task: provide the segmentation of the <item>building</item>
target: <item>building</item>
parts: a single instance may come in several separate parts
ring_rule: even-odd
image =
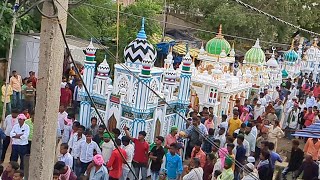
[[[84,62],[84,71],[83,78],[103,120],[109,129],[118,128],[122,131],[123,127],[128,127],[133,137],[137,137],[140,131],[147,131],[146,141],[153,142],[154,138],[159,135],[165,136],[169,133],[170,129],[173,125],[177,126],[180,130],[184,128],[184,119],[187,107],[189,105],[191,73],[191,67],[192,60],[188,52],[183,58],[183,63],[178,85],[177,80],[177,73],[173,68],[173,62],[171,53],[167,56],[165,68],[153,67],[156,56],[156,51],[152,44],[148,43],[146,34],[144,28],[144,18],[141,29],[138,33],[136,39],[126,46],[124,51],[125,63],[117,64],[114,65],[114,83],[108,76],[110,69],[106,59],[97,67],[97,73],[94,72],[96,64],[94,60],[95,49],[91,43],[86,49],[86,59]],[[89,126],[91,117],[98,117],[89,100],[87,93],[82,92],[82,100],[80,104],[80,123]],[[164,97],[167,103],[161,100]],[[157,97],[156,92],[161,98]]]

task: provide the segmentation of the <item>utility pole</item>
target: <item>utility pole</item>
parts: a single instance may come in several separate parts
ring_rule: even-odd
[[[59,24],[56,18],[50,18],[42,17],[41,26],[40,43],[39,66],[37,89],[37,93],[35,113],[34,128],[31,150],[31,154],[29,164],[29,180],[49,180],[53,178],[53,169],[55,157],[57,124],[57,118],[60,96],[60,86],[62,75],[62,66],[64,58],[64,53],[65,47],[61,31],[60,32]],[[58,11],[58,16],[64,30],[65,32],[67,18],[68,0],[54,0],[54,3]],[[54,5],[49,1],[44,1],[42,11],[46,15],[51,17],[54,13]]]
[[[7,104],[6,99],[8,92],[9,78],[11,69],[12,55],[14,39],[14,35],[15,31],[17,16],[17,12],[19,8],[19,0],[16,0],[15,3],[13,10],[13,17],[12,22],[11,33],[9,49],[8,59],[6,77],[6,86],[4,95],[5,99],[5,103],[3,103],[2,117],[1,126],[2,128],[3,122],[5,120],[6,112],[6,108]],[[1,11],[0,22],[3,15],[3,11],[4,11],[5,7],[2,8],[4,9]],[[5,6],[6,6],[7,2],[7,0],[4,5]]]

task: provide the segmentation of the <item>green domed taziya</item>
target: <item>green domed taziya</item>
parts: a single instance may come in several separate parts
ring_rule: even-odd
[[[265,64],[266,60],[266,57],[264,53],[259,44],[259,39],[257,39],[254,46],[251,49],[246,52],[244,59],[244,63],[251,64],[261,65]]]
[[[214,55],[221,55],[219,54],[223,51],[221,50],[225,50],[226,54],[229,54],[230,52],[231,47],[228,41],[224,39],[224,37],[222,35],[222,25],[220,25],[218,34],[212,39],[208,41],[206,45],[206,49],[207,53]]]

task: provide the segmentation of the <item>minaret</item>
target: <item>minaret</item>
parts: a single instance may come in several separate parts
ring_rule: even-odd
[[[180,76],[180,80],[178,98],[178,105],[179,103],[178,113],[182,116],[177,115],[176,121],[175,124],[178,128],[180,130],[184,129],[184,119],[181,117],[184,117],[186,112],[186,110],[190,102],[189,98],[190,92],[191,76],[192,74],[191,69],[192,57],[191,59],[189,52],[188,45],[187,43],[186,52],[187,52],[182,61],[182,68]]]
[[[172,51],[170,51],[166,58],[169,68],[165,70],[164,75],[164,82],[163,80],[164,88],[164,93],[167,89],[166,100],[168,101],[172,100],[173,97],[174,87],[176,83],[177,74],[173,67]]]
[[[145,121],[147,116],[149,112],[147,110],[148,99],[150,91],[148,87],[150,87],[150,83],[152,79],[151,76],[151,69],[153,65],[153,61],[150,57],[148,53],[143,60],[142,63],[142,67],[141,72],[139,76],[140,81],[138,83],[138,87],[136,91],[136,98],[135,103],[133,109],[134,119],[131,127],[132,137],[138,137],[140,131],[145,131]],[[148,132],[146,133],[150,133],[152,132]]]
[[[96,93],[102,96],[105,96],[107,92],[107,88],[109,84],[110,85],[112,81],[110,77],[109,76],[110,68],[108,64],[105,55],[105,57],[102,63],[101,62],[97,68],[97,75],[95,79],[96,80],[96,84],[95,93]]]
[[[95,57],[96,49],[93,45],[91,40],[89,45],[86,49],[86,57],[84,67],[83,80],[85,85],[87,86],[90,95],[93,91],[93,86],[95,71],[95,63],[96,65]],[[80,104],[80,124],[85,125],[83,126],[88,127],[90,123],[91,104],[88,98],[87,99],[88,95],[84,92],[82,92],[82,94],[84,97]]]

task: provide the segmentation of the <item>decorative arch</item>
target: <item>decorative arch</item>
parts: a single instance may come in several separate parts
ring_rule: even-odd
[[[155,91],[156,92],[160,91],[159,90],[159,81],[157,79],[153,79],[150,84],[151,89]],[[157,97],[156,94],[151,91],[149,93],[148,103],[151,104],[155,103],[156,97]]]
[[[154,139],[158,136],[160,136],[161,130],[161,123],[159,119],[157,119],[156,122],[154,133]]]
[[[117,90],[118,88],[117,93],[118,95],[120,91],[123,87],[124,88],[128,90],[129,88],[129,80],[127,76],[123,75],[122,74],[119,78],[119,80],[117,84]],[[127,92],[124,98],[125,101],[127,101],[128,96],[128,92]]]
[[[111,131],[115,128],[117,127],[117,121],[115,117],[114,112],[110,118],[109,117],[108,124],[108,130]]]

